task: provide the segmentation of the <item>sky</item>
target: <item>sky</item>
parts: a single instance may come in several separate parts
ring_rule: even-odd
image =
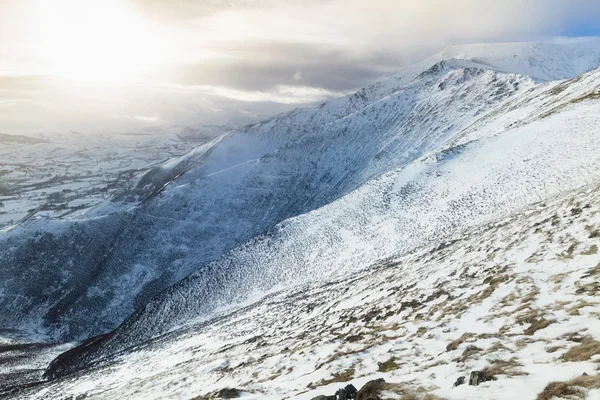
[[[558,36],[600,36],[600,0],[199,0],[0,0],[0,132],[71,130],[133,130],[151,126],[239,125],[253,122],[299,106],[310,106],[355,90],[400,71],[402,67],[432,54],[449,45],[477,42],[548,40]]]

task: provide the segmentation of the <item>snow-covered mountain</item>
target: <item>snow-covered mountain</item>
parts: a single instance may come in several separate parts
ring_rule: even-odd
[[[369,269],[338,279],[282,290],[232,312],[222,311],[204,323],[188,325],[79,372],[30,387],[15,389],[6,398],[29,399],[83,398],[88,399],[191,399],[239,397],[251,399],[320,399],[319,395],[328,397],[350,384],[358,388],[375,379],[386,379],[378,398],[385,400],[408,398],[421,400],[548,399],[548,393],[561,394],[578,393],[591,399],[598,395],[597,357],[599,352],[598,292],[600,229],[600,186],[596,183],[546,202],[532,205],[507,218],[466,231],[405,256],[396,256],[374,263]],[[60,348],[13,349],[4,358],[18,365],[37,366],[43,370],[48,353],[64,351]],[[472,371],[482,371],[490,381],[474,386],[467,384]],[[462,376],[465,383],[453,388]]]
[[[451,48],[403,71],[397,76],[313,109],[299,109],[224,135],[146,173],[117,196],[75,221],[36,219],[4,231],[0,237],[0,326],[48,334],[55,339],[70,340],[105,333],[124,321],[114,332],[94,338],[55,360],[46,376],[55,377],[109,360],[134,346],[139,350],[158,337],[179,344],[181,333],[213,325],[218,314],[234,322],[239,308],[283,289],[285,294],[304,286],[348,278],[391,257],[409,257],[424,248],[442,249],[450,237],[518,213],[526,206],[596,182],[600,165],[597,130],[600,125],[600,69],[584,72],[600,65],[600,41],[586,40],[557,43],[531,43],[464,46]],[[418,279],[398,266],[391,274],[407,274],[402,280]],[[435,267],[443,274],[445,264],[438,261]],[[224,340],[217,339],[215,347],[227,346]]]
[[[229,133],[179,159],[173,160],[141,177],[134,190],[124,193],[121,198],[138,200],[142,203],[132,208],[130,204],[112,202],[96,210],[89,218],[73,222],[38,220],[12,230],[0,238],[7,243],[1,255],[3,291],[0,320],[5,327],[30,326],[38,330],[49,329],[52,336],[64,339],[84,337],[111,329],[155,294],[257,235],[266,233],[278,223],[326,205],[385,173],[405,166],[427,153],[439,148],[455,134],[516,93],[530,89],[534,84],[530,78],[488,69],[494,59],[493,54],[482,64],[453,58],[441,61],[439,55],[417,67],[410,68],[401,75],[315,109],[300,109],[247,128]],[[584,52],[576,59],[570,46],[550,46],[546,58],[540,57],[537,44],[499,45],[497,64],[506,69],[508,54],[514,53],[513,63],[520,68],[522,58],[544,61],[539,68],[548,69],[546,62],[549,58],[568,58],[575,66],[597,55]],[[48,278],[25,284],[19,280],[23,270]],[[486,47],[474,46],[469,55],[479,55]],[[561,65],[558,74],[566,69]],[[165,187],[176,176],[176,181]]]

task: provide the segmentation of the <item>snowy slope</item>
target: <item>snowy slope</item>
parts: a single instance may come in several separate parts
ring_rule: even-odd
[[[69,339],[102,332],[112,328],[153,295],[227,251],[270,229],[279,222],[325,205],[390,169],[405,165],[441,143],[459,128],[518,91],[533,86],[529,78],[464,67],[459,61],[440,63],[404,87],[355,112],[340,118],[330,110],[301,110],[220,138],[151,172],[139,180],[137,189],[125,195],[142,200],[140,205],[108,203],[88,218],[72,222],[37,220],[6,233],[2,239],[8,244],[0,256],[1,271],[5,294],[0,303],[7,312],[0,313],[0,320],[4,326],[43,325],[51,328],[56,336]],[[23,285],[18,274],[25,269],[49,279]],[[183,172],[187,172],[157,196],[157,191]],[[122,211],[108,215],[117,205]],[[29,301],[13,302],[22,295]],[[349,110],[334,107],[342,114]],[[42,289],[44,296],[33,296]]]
[[[246,399],[311,399],[319,395],[331,395],[350,383],[359,388],[370,380],[384,378],[388,384],[380,399],[532,400],[552,381],[566,382],[585,373],[596,381],[598,360],[600,331],[598,319],[598,277],[600,273],[600,187],[597,182],[578,191],[563,194],[547,202],[539,202],[507,218],[458,233],[447,239],[403,256],[397,255],[371,265],[368,269],[339,279],[283,290],[231,313],[222,312],[206,323],[188,326],[79,373],[12,392],[7,398],[30,399],[62,399],[66,397],[92,399],[172,399],[213,398],[224,388],[236,388]],[[466,384],[453,388],[454,381],[482,368],[496,379],[476,386]],[[599,390],[589,390],[588,399],[598,398]]]
[[[485,136],[461,145],[425,154],[407,166],[389,172],[336,201],[312,212],[284,221],[265,235],[255,238],[160,294],[108,336],[85,351],[84,363],[140,343],[223,308],[276,288],[290,287],[314,280],[325,280],[354,273],[372,264],[374,260],[405,253],[439,240],[458,231],[482,224],[533,202],[544,200],[564,190],[572,190],[597,179],[600,161],[597,142],[600,123],[600,69],[565,83],[556,83],[536,88],[511,101],[517,104],[527,104],[523,109],[511,111],[512,119],[508,125],[503,113],[496,117],[494,112],[486,119]],[[465,137],[460,131],[456,137]]]
[[[522,208],[597,182],[600,159],[597,140],[600,123],[600,69],[565,81],[538,83],[592,66],[596,51],[573,44],[516,44],[453,49],[436,56],[398,76],[312,110],[300,109],[225,135],[159,167],[134,182],[120,197],[75,221],[33,220],[0,234],[0,326],[46,333],[64,340],[106,332],[125,320],[117,329],[62,355],[50,368],[47,376],[57,376],[92,367],[67,378],[32,388],[27,395],[45,398],[84,394],[99,384],[97,396],[109,397],[107,384],[140,399],[157,390],[175,398],[219,389],[214,374],[229,373],[230,361],[216,362],[214,352],[228,350],[232,340],[257,329],[285,330],[299,321],[277,322],[265,317],[265,328],[256,327],[257,315],[273,313],[275,321],[298,313],[292,293],[321,286],[325,282],[361,277],[363,287],[350,292],[352,307],[366,298],[365,312],[382,299],[374,294],[394,291],[420,280],[419,291],[432,289],[422,270],[431,268],[437,283],[455,291],[458,299],[462,290],[489,293],[477,280],[477,271],[465,272],[466,282],[439,282],[453,266],[444,260],[465,256],[465,247],[452,245],[451,237],[463,233],[473,247],[482,239],[478,228],[512,215],[518,220],[507,228],[512,233],[539,221],[529,221]],[[246,376],[226,382],[277,398],[323,387],[324,394],[332,369],[321,370],[338,347],[328,347],[318,355],[318,373],[307,382],[294,375],[301,388],[287,381],[271,390]],[[500,320],[488,320],[476,309],[463,311],[466,325],[481,335],[501,328]],[[540,241],[523,234],[523,247],[497,262],[510,268]],[[422,326],[412,319],[409,331],[430,327],[444,341],[465,331],[466,327]],[[558,271],[575,250],[569,245],[559,263],[550,256],[568,239],[560,239],[543,253],[552,263],[547,271]],[[387,266],[380,282],[363,272],[391,257],[404,259],[402,266]],[[359,375],[345,374],[344,379],[371,377],[383,352],[391,350],[385,342]],[[207,377],[202,390],[194,382],[173,390],[191,364],[196,374]],[[577,237],[595,230],[595,211],[577,224]],[[484,263],[484,272],[498,265],[490,253],[475,252],[472,264]],[[444,370],[435,385],[440,389],[448,377],[471,367],[479,368],[481,363]],[[140,380],[122,385],[118,374],[136,367]],[[548,316],[579,328],[591,318],[573,321],[565,313]],[[514,282],[521,285],[532,269],[514,267]],[[555,203],[543,211],[545,219],[571,205]],[[303,354],[314,354],[324,335],[314,336]],[[338,327],[334,321],[319,319],[309,310],[309,315],[328,329]],[[520,355],[521,364],[531,362],[525,355],[541,345],[538,341]],[[488,236],[488,248],[511,248]],[[276,372],[262,365],[273,381],[283,366],[276,362]],[[332,310],[340,304],[323,297],[320,302]],[[455,398],[481,395],[458,389]],[[355,360],[345,359],[334,368],[349,368]],[[27,384],[41,371],[34,369],[22,381]],[[220,323],[235,326],[219,337]],[[345,288],[326,283],[338,297]],[[549,279],[542,277],[540,290],[548,292]],[[442,345],[425,341],[420,351]],[[572,274],[582,273],[583,263],[573,265]],[[561,375],[580,370],[567,364]],[[293,347],[305,339],[297,336],[289,344]],[[212,347],[198,350],[198,340]],[[532,77],[505,72],[513,69]],[[299,296],[316,296],[322,289]],[[164,360],[174,352],[173,364]],[[159,359],[165,369],[155,371]],[[590,242],[584,251],[593,256]],[[179,363],[183,353],[190,363]],[[558,362],[552,355],[543,362]],[[413,373],[410,364],[402,375]],[[425,383],[423,374],[414,377]],[[506,388],[489,386],[491,391]]]
[[[535,88],[532,78],[499,71],[522,71],[525,64],[535,78],[577,72],[598,55],[593,45],[584,51],[578,44],[539,46],[535,44],[499,45],[498,53],[480,57],[491,49],[475,45],[471,51],[454,49],[446,60],[443,54],[407,70],[403,74],[314,109],[300,109],[226,135],[154,170],[138,180],[115,202],[106,203],[84,218],[74,221],[34,220],[1,234],[0,259],[0,322],[4,327],[48,331],[54,338],[71,339],[108,331],[159,292],[196,270],[195,275],[167,293],[190,290],[197,294],[175,306],[178,311],[155,327],[157,333],[192,316],[212,311],[218,304],[245,297],[249,290],[286,283],[366,265],[375,258],[416,245],[464,220],[458,211],[431,231],[421,229],[417,215],[431,209],[430,219],[468,204],[463,199],[489,187],[451,184],[467,177],[460,169],[443,187],[432,184],[431,177],[447,166],[471,165],[469,160],[455,159],[455,152],[443,150],[453,141],[474,136],[487,129],[486,137],[505,132],[505,126],[492,113],[532,89],[542,96],[553,85]],[[483,141],[472,144],[463,157],[490,151],[507,172],[525,155],[517,152],[506,158],[502,152],[515,152],[510,143],[520,131],[512,130],[501,143]],[[506,203],[523,204],[532,198],[517,191],[503,194],[506,198],[485,197],[481,218],[502,209]],[[588,156],[589,127],[583,127],[581,140],[570,143],[573,158]],[[559,177],[547,188],[549,193],[570,177],[565,171],[548,170],[532,183],[544,186],[552,173]],[[571,70],[562,63],[550,72],[547,62],[557,59],[571,61]],[[198,291],[197,285],[221,287],[227,281],[237,282],[220,290]],[[471,134],[468,127],[489,117],[483,129]],[[562,148],[551,140],[544,148],[554,155]],[[533,111],[518,107],[525,115],[548,109],[540,102]],[[535,133],[557,123],[535,122]],[[473,169],[490,168],[489,161],[478,159]],[[572,90],[582,91],[595,87],[588,81]],[[568,117],[583,125],[587,121],[578,114]],[[517,111],[508,118],[512,124],[521,121]],[[455,201],[447,203],[445,191],[454,193]],[[529,145],[536,146],[541,139],[532,135]],[[306,243],[320,243],[306,252]],[[587,181],[585,173],[573,185]],[[543,156],[541,162],[551,163],[550,156]],[[563,167],[580,166],[574,160]],[[410,207],[416,210],[413,216],[406,214]],[[422,203],[431,190],[435,195]],[[596,162],[592,154],[586,162]],[[523,167],[523,176],[531,172]]]
[[[476,63],[501,71],[517,73],[528,76],[541,81],[549,81],[570,78],[580,75],[598,66],[600,59],[600,38],[577,38],[573,39],[563,39],[552,42],[528,43],[514,43],[463,45],[452,46],[435,55],[425,62],[434,62],[441,59],[455,58],[471,60]]]

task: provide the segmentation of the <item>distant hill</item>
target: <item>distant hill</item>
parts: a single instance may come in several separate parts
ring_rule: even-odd
[[[45,143],[49,141],[41,139],[28,136],[0,133],[0,143],[15,143],[30,144]]]

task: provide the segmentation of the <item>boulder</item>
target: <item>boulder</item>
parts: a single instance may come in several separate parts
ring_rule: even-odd
[[[462,376],[458,378],[457,379],[453,385],[453,387],[456,387],[464,384],[465,382],[465,378],[466,377]]]
[[[338,400],[352,400],[356,399],[357,391],[356,389],[352,384],[348,385],[344,388],[339,390],[335,393],[335,399]]]
[[[234,388],[226,388],[219,391],[217,396],[218,398],[229,399],[236,398],[240,397],[241,394],[239,390]]]
[[[483,371],[473,371],[470,376],[469,383],[469,385],[473,386],[477,386],[481,383],[491,380]]]

